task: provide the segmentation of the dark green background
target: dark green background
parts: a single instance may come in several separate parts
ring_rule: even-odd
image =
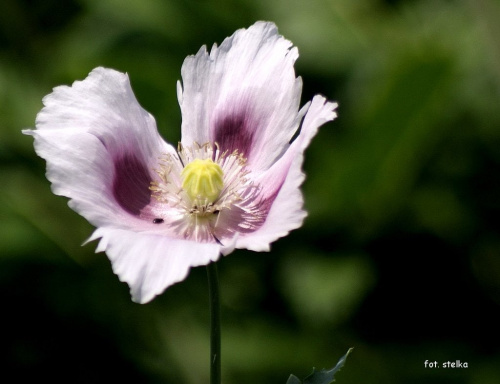
[[[219,262],[223,308],[223,383],[285,383],[290,373],[304,378],[313,367],[332,367],[350,346],[355,348],[337,379],[337,383],[418,383],[495,384],[500,382],[500,22],[499,0],[412,1],[326,0],[167,1],[157,0],[2,0],[0,12],[0,382],[37,382],[42,379],[65,383],[204,383],[208,381],[209,320],[205,268],[194,268],[188,278],[145,306],[132,303],[126,285],[119,282],[104,254],[94,254],[95,244],[79,246],[93,231],[89,224],[66,206],[66,199],[53,195],[44,176],[45,163],[33,153],[32,138],[21,135],[21,129],[33,126],[42,98],[55,86],[83,78],[96,66],[105,66],[129,73],[138,101],[156,117],[160,133],[173,144],[180,139],[180,114],[174,89],[184,57],[262,19],[276,22],[282,34],[298,46],[301,55],[295,69],[304,79],[303,104],[318,92],[339,103],[339,119],[323,127],[306,153],[304,195],[309,216],[302,228],[273,244],[271,253],[235,252]],[[424,361],[468,361],[468,369],[424,369]]]

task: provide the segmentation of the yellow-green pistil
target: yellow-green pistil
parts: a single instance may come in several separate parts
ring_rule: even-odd
[[[223,179],[223,172],[220,166],[210,159],[196,159],[186,165],[181,174],[182,180],[182,187],[192,201],[198,200],[203,204],[212,203],[218,198],[224,186]]]

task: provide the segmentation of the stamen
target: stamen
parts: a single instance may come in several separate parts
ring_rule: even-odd
[[[160,160],[159,166],[155,171],[159,176],[158,180],[151,183],[150,188],[153,197],[160,202],[158,213],[174,219],[164,219],[174,226],[174,230],[186,239],[193,239],[197,241],[213,241],[222,244],[224,238],[232,236],[236,231],[253,229],[262,221],[259,206],[260,187],[254,184],[246,178],[250,171],[245,168],[246,159],[236,150],[231,153],[221,152],[217,143],[200,145],[196,143],[189,147],[178,144],[177,154],[166,154]],[[153,222],[159,224],[156,218]],[[228,220],[233,224],[228,226]]]

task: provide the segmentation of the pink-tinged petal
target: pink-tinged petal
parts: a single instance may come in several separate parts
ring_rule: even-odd
[[[338,106],[337,102],[329,102],[322,96],[316,95],[313,99],[305,115],[301,130],[297,140],[301,150],[304,151],[318,131],[319,127],[328,122],[333,120],[337,117],[337,113],[335,111]]]
[[[193,141],[201,143],[210,141],[218,143],[222,149],[231,152],[236,149],[248,159],[248,167],[255,171],[267,170],[285,151],[291,138],[299,125],[301,117],[298,113],[302,83],[301,78],[296,78],[293,65],[298,56],[298,52],[291,42],[279,35],[275,24],[266,22],[258,22],[249,28],[239,30],[232,36],[224,40],[220,47],[214,46],[209,54],[204,46],[195,56],[187,57],[182,68],[183,85],[178,87],[178,95],[182,113],[182,139],[184,145],[191,145]]]
[[[267,171],[254,180],[262,187],[263,204],[267,205],[268,213],[265,222],[256,231],[249,233],[243,233],[237,238],[236,248],[244,248],[255,251],[270,251],[270,243],[286,235],[292,230],[300,227],[307,214],[303,209],[303,198],[300,187],[306,177],[301,169],[304,157],[303,153],[320,126],[336,117],[335,109],[338,104],[327,102],[323,96],[314,96],[303,122],[301,130],[299,135],[284,155]]]
[[[36,153],[47,161],[47,177],[51,181],[54,193],[71,198],[69,205],[96,226],[111,225],[115,227],[141,229],[154,228],[151,222],[153,218],[151,212],[154,205],[149,188],[158,159],[162,154],[174,152],[173,148],[163,141],[157,131],[154,118],[140,107],[132,91],[127,75],[109,69],[97,68],[84,80],[75,82],[71,87],[61,86],[44,98],[44,107],[37,117],[36,130],[23,132],[34,136]]]
[[[119,277],[121,282],[125,282],[129,285],[132,298],[135,302],[146,303],[152,300],[155,296],[160,294],[168,287],[185,279],[191,267],[205,265],[217,260],[220,254],[220,245],[212,243],[200,243],[179,239],[174,239],[159,235],[109,228],[98,228],[88,241],[100,239],[96,252],[105,251],[111,261],[113,270]]]

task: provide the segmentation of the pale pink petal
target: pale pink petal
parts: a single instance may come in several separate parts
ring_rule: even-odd
[[[263,204],[268,204],[268,215],[263,225],[253,232],[240,234],[236,242],[236,248],[244,248],[255,251],[270,251],[270,243],[286,235],[292,230],[300,227],[307,214],[303,209],[303,198],[300,187],[306,177],[301,169],[303,161],[303,153],[320,126],[336,117],[335,109],[338,104],[327,102],[323,96],[314,96],[303,122],[300,134],[287,151],[270,169],[255,180],[262,187],[263,199]]]
[[[110,225],[123,228],[155,229],[148,214],[153,203],[149,187],[159,158],[163,153],[174,152],[173,148],[163,141],[157,131],[154,118],[140,107],[132,91],[127,75],[109,69],[97,68],[84,80],[75,82],[71,87],[63,86],[55,88],[54,92],[44,98],[45,106],[36,118],[36,130],[23,132],[35,137],[35,151],[47,161],[47,178],[51,181],[54,193],[71,198],[69,205],[96,226]]]
[[[140,304],[148,302],[161,293],[168,287],[185,279],[191,267],[205,265],[217,260],[220,254],[220,245],[213,243],[199,243],[186,240],[169,238],[164,236],[110,228],[98,228],[88,241],[101,238],[96,252],[105,251],[111,261],[113,270],[119,277],[121,281],[125,282],[129,285],[132,299]]]
[[[261,171],[268,169],[284,152],[299,125],[301,117],[298,113],[302,83],[300,78],[296,78],[293,65],[298,56],[298,52],[291,42],[279,35],[274,23],[258,22],[247,29],[239,30],[232,36],[224,40],[220,47],[214,46],[209,54],[204,46],[197,54],[186,59],[182,68],[183,85],[178,87],[178,93],[182,114],[182,144],[190,145],[194,141],[201,143],[210,141],[218,143],[222,149],[231,152],[236,149],[248,159],[248,165],[252,170]]]

